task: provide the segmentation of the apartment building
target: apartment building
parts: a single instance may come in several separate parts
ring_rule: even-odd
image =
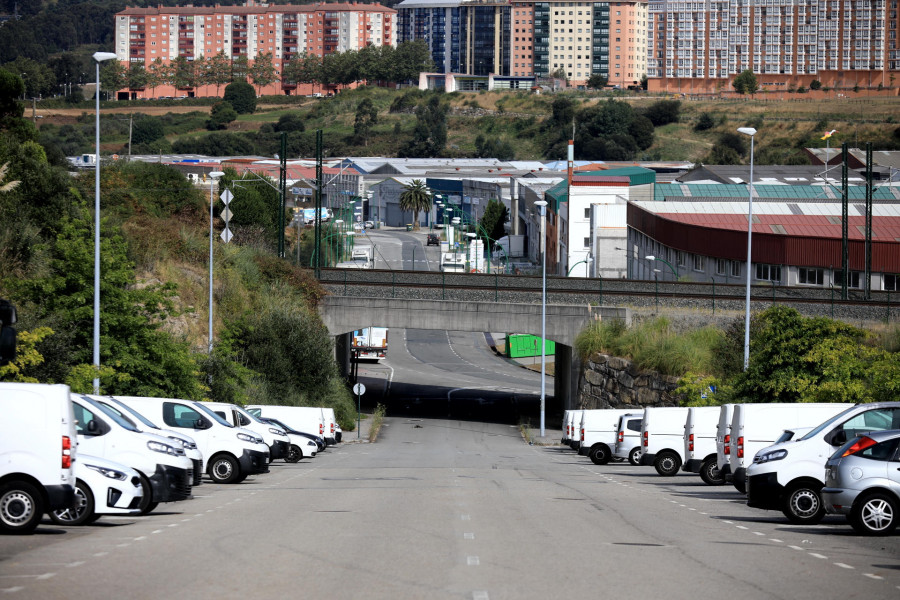
[[[223,53],[231,61],[245,56],[251,63],[258,55],[270,53],[277,72],[295,56],[304,52],[321,56],[332,53],[359,49],[369,45],[397,45],[396,11],[378,4],[364,4],[355,2],[321,3],[302,5],[269,5],[249,0],[242,6],[194,6],[127,8],[115,15],[115,51],[119,62],[149,65],[158,59],[166,66],[181,57],[191,61]],[[153,89],[129,90],[132,97],[177,96],[186,93],[169,85],[162,85]],[[289,88],[277,82],[261,88],[261,94],[286,94]],[[190,90],[190,95],[205,96],[220,94],[215,86],[201,86]]]
[[[649,39],[647,68],[650,91],[690,92],[706,93],[731,90],[731,79],[748,68],[756,74],[760,88],[767,91],[785,91],[808,86],[816,79],[825,87],[841,88],[890,86],[894,84],[894,73],[900,66],[896,36],[899,27],[897,0],[724,0],[685,1],[649,0]]]

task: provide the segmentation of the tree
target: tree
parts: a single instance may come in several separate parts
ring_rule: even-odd
[[[101,88],[106,90],[108,99],[110,93],[113,93],[125,87],[127,83],[128,68],[117,60],[105,61],[101,67],[100,76]]]
[[[232,106],[230,102],[226,101],[222,101],[213,105],[210,112],[210,117],[206,123],[206,128],[211,131],[227,129],[228,124],[237,119],[238,114]]]
[[[757,79],[753,71],[748,69],[749,70],[745,70],[735,77],[732,83],[732,85],[738,94],[754,94],[758,89],[758,84]]]
[[[197,84],[199,79],[197,66],[194,61],[189,61],[183,56],[178,56],[172,64],[172,80],[173,84],[176,89],[193,89]]]
[[[248,75],[253,84],[257,86],[257,93],[261,95],[261,88],[278,81],[277,73],[273,63],[273,59],[272,55],[269,51],[267,54],[259,53],[256,57],[249,69]]]
[[[419,73],[433,71],[433,63],[427,43],[422,39],[401,42],[393,52],[388,54],[393,58],[393,74],[390,78],[391,82],[400,83],[418,80]]]
[[[256,95],[252,85],[243,81],[236,81],[227,85],[224,91],[223,100],[229,103],[238,114],[252,114],[256,108]]]
[[[415,229],[419,229],[419,221],[418,216],[420,212],[426,212],[431,209],[432,201],[432,197],[423,180],[415,179],[402,187],[404,188],[399,197],[399,208],[403,211],[411,211],[413,214],[412,224]]]
[[[712,115],[708,112],[703,112],[698,119],[697,123],[693,126],[695,131],[705,131],[710,129],[715,126],[715,120]]]
[[[201,79],[205,85],[216,85],[216,95],[218,96],[220,87],[226,85],[232,81],[231,74],[231,64],[229,58],[225,55],[224,51],[219,51],[217,54],[209,58],[206,62],[206,69]]]
[[[681,103],[677,100],[661,100],[653,103],[645,109],[644,114],[652,123],[656,128],[670,123],[677,123],[680,117],[680,109]]]
[[[480,227],[478,233],[479,237],[486,238],[490,238],[484,240],[486,246],[490,248],[498,239],[506,234],[505,225],[509,220],[509,211],[502,202],[494,199],[490,199],[480,220]]]
[[[25,92],[25,85],[21,78],[17,75],[5,69],[0,69],[0,128],[5,129],[9,128],[14,121],[20,121],[24,111],[24,105],[16,99]]]
[[[249,70],[249,57],[245,54],[241,54],[231,60],[231,82],[246,82]]]
[[[608,82],[607,78],[599,74],[592,74],[587,82],[587,86],[592,89],[601,90],[606,86]]]
[[[148,144],[164,137],[165,133],[163,125],[159,119],[151,116],[139,117],[133,121],[132,134],[131,139],[134,144]]]
[[[131,90],[143,90],[148,84],[148,74],[142,63],[132,63],[127,73],[125,85]]]
[[[822,88],[822,84],[820,80],[814,80],[810,82],[809,89],[812,90],[818,90]]]
[[[400,157],[408,157],[431,158],[439,156],[443,150],[446,143],[447,132],[446,125],[447,106],[441,103],[439,95],[435,94],[430,97],[427,102],[418,106],[416,110],[416,122],[413,133],[413,137],[397,152]]]
[[[54,94],[57,90],[57,84],[54,72],[45,64],[20,55],[11,62],[4,64],[4,68],[13,73],[22,76],[25,86],[25,96],[29,99],[33,97],[41,97]]]
[[[377,124],[378,118],[377,110],[372,102],[370,98],[364,98],[357,107],[354,125],[354,135],[358,138],[362,138],[364,142],[364,146],[367,146],[369,133],[372,127]]]
[[[172,70],[169,66],[164,64],[160,58],[156,58],[147,69],[147,86],[151,88],[151,93],[155,98],[155,89],[161,85],[166,85],[170,83]]]
[[[289,113],[281,116],[273,128],[273,131],[278,132],[303,132],[305,129],[305,125],[302,117],[295,113]]]

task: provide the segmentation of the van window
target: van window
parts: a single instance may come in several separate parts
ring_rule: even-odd
[[[202,418],[200,413],[187,406],[177,403],[163,402],[163,419],[166,425],[182,428],[194,428],[197,421]]]
[[[833,431],[836,433],[842,430],[846,433],[847,440],[869,432],[889,430],[900,428],[900,408],[886,408],[882,409],[875,409],[863,412],[852,417]]]
[[[82,435],[92,435],[88,433],[88,423],[96,419],[95,414],[88,409],[77,403],[73,402],[73,406],[76,423],[76,433]],[[97,419],[98,425],[103,422],[101,419]]]
[[[641,428],[641,419],[636,419],[627,421],[627,430],[633,431],[640,432]]]
[[[242,414],[238,411],[236,414],[239,422],[240,426],[246,426],[251,424],[251,420],[246,416]]]

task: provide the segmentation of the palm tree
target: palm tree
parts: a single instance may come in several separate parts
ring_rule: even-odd
[[[414,229],[419,229],[418,216],[419,212],[426,212],[430,210],[432,205],[432,197],[424,181],[419,179],[414,179],[408,184],[404,185],[404,189],[399,196],[399,206],[402,211],[413,211],[413,225]]]

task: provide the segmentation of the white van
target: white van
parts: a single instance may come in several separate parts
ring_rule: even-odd
[[[240,427],[253,431],[261,436],[265,444],[269,447],[270,461],[286,457],[290,449],[291,442],[285,431],[278,427],[263,422],[239,406],[230,403],[204,402],[204,406],[208,407],[234,427]]]
[[[323,418],[324,422],[326,444],[334,445],[339,441],[337,438],[337,431],[338,429],[334,409],[326,407],[322,407]]]
[[[234,427],[200,402],[178,399],[117,396],[119,400],[169,427],[187,432],[196,442],[203,456],[203,469],[215,483],[239,483],[251,475],[268,472],[269,449],[257,434],[248,430]]]
[[[617,428],[617,436],[614,454],[615,458],[627,459],[631,465],[638,466],[640,463],[641,447],[640,434],[643,417],[643,412],[635,413],[633,412],[620,416]]]
[[[641,453],[640,464],[644,466],[653,465],[659,475],[664,476],[675,476],[683,463],[684,437],[684,427],[688,411],[688,407],[646,407],[644,413],[641,428]]]
[[[570,410],[565,410],[563,414],[561,425],[562,429],[562,434],[560,442],[561,444],[568,445],[569,438],[569,434],[567,425],[569,421],[569,416]]]
[[[138,515],[143,492],[140,475],[137,471],[125,465],[99,457],[88,455],[82,452],[75,463],[76,486],[75,491],[75,502],[73,506],[51,512],[49,516],[56,524],[69,526],[92,523],[105,514],[122,515]]]
[[[765,448],[758,453],[747,471],[748,506],[765,509],[780,510],[792,522],[798,524],[815,524],[823,518],[825,511],[822,495],[825,479],[825,464],[834,452],[852,438],[869,432],[900,429],[900,402],[859,404],[832,415],[801,438]]]
[[[597,409],[582,411],[582,419],[578,428],[580,441],[579,454],[588,456],[595,465],[605,465],[611,460],[616,443],[619,418],[631,411],[624,409]]]
[[[771,445],[781,436],[785,429],[800,426],[813,426],[853,405],[844,403],[758,403],[756,404],[739,404],[735,406],[732,420],[730,458],[730,480],[738,491],[745,493],[746,470],[757,452]]]
[[[132,423],[86,395],[75,394],[71,396],[75,416],[79,447],[82,452],[124,464],[136,470],[140,475],[142,494],[139,506],[141,514],[150,513],[160,502],[173,502],[190,498],[193,475],[193,463],[186,457],[183,447],[169,438],[139,431]]]
[[[726,482],[724,476],[717,467],[717,432],[721,409],[720,405],[706,407],[689,407],[685,423],[684,438],[684,465],[681,470],[692,473],[699,473],[702,480],[709,485],[722,485]]]
[[[567,426],[568,438],[568,445],[571,449],[578,451],[580,447],[580,439],[579,430],[580,424],[584,410],[570,410],[568,413],[568,422]]]
[[[155,423],[139,412],[120,401],[115,396],[98,396],[90,395],[91,398],[130,422],[140,431],[170,438],[176,444],[180,444],[183,448],[187,457],[193,462],[193,475],[192,486],[201,485],[203,469],[203,457],[193,438],[180,432],[158,427]]]
[[[275,405],[247,405],[246,410],[251,414],[260,417],[277,419],[293,429],[302,432],[316,435],[325,438],[325,425],[323,413],[320,407],[281,406]]]
[[[717,467],[721,476],[727,479],[730,472],[730,461],[731,427],[733,416],[733,412],[735,404],[724,404],[720,406],[719,420],[717,427],[716,439],[717,459]]]
[[[36,528],[44,513],[73,507],[76,481],[73,465],[76,459],[76,435],[75,420],[68,386],[20,383],[0,383],[0,454],[0,533],[27,534]]]

